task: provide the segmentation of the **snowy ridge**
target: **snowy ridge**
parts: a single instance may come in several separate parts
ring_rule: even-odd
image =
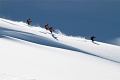
[[[61,48],[67,49],[75,51],[82,52],[93,55],[99,57],[107,59],[113,61],[120,63],[120,56],[119,51],[120,53],[120,47],[118,46],[116,46],[104,43],[99,42],[95,41],[96,45],[90,42],[92,41],[88,40],[84,39],[86,38],[78,37],[67,36],[63,34],[62,33],[62,32],[58,30],[57,29],[55,34],[54,32],[51,37],[51,35],[50,32],[45,30],[44,28],[32,26],[29,27],[26,23],[20,22],[18,22],[7,20],[0,18],[1,23],[2,25],[2,22],[6,24],[3,24],[3,26],[0,30],[5,31],[1,33],[3,37],[4,34],[4,36],[8,36],[24,40],[35,43],[49,46]],[[104,50],[105,51],[105,55],[103,52],[101,54],[101,50]],[[114,51],[110,51],[114,48],[115,48],[115,53]],[[6,27],[6,25],[12,26],[10,27]],[[106,48],[109,50],[104,49],[108,46],[110,47]],[[92,50],[95,49],[97,50]]]
[[[95,41],[94,45],[91,41],[81,37],[68,36],[57,30],[52,34],[50,32],[39,26],[29,26],[25,23],[23,22],[19,22],[0,18],[0,50],[1,48],[0,55],[0,66],[1,64],[0,68],[0,80],[52,80],[119,80],[120,78],[119,76],[120,72],[120,46],[117,46],[109,44],[96,41]],[[14,75],[22,76],[25,78],[19,77],[15,77]],[[9,74],[10,74],[14,76],[10,76]]]

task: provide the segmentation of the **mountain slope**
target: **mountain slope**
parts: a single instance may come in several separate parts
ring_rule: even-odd
[[[84,53],[99,57],[113,61],[120,63],[120,56],[119,51],[120,53],[120,47],[118,46],[108,44],[99,42],[96,41],[95,44],[91,43],[92,42],[83,38],[77,37],[64,36],[66,35],[60,34],[59,33],[57,34],[55,33],[51,35],[50,32],[45,30],[44,28],[32,26],[29,27],[26,23],[20,22],[18,22],[7,20],[0,18],[0,22],[1,26],[0,29],[1,37],[9,36],[12,37],[34,43],[39,44],[55,47],[61,48],[69,50],[71,50],[79,52],[84,52]]]
[[[27,26],[25,23],[21,22],[17,22],[0,18],[0,66],[0,80],[119,80],[120,78],[119,76],[120,72],[120,56],[119,51],[120,53],[120,47],[104,43],[99,42],[95,42],[96,44],[91,43],[90,41],[83,38],[77,37],[72,37],[68,36],[58,33],[53,33],[53,35],[49,34],[51,33],[40,27],[31,26]]]

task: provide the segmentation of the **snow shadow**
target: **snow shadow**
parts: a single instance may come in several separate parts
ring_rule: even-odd
[[[60,48],[73,51],[81,52],[85,54],[89,54],[89,55],[97,57],[111,61],[118,63],[120,63],[119,61],[117,61],[107,58],[96,55],[88,52],[84,51],[81,50],[67,45],[60,43],[58,42],[60,41],[56,41],[56,42],[52,40],[51,40],[48,38],[38,35],[31,33],[19,31],[9,29],[3,28],[0,27],[0,38],[6,38],[11,39],[5,36],[7,36],[19,39],[30,42],[38,44],[43,45],[54,47]],[[52,33],[52,37],[57,40],[58,40],[56,36],[53,34]]]
[[[7,36],[19,39],[30,42],[43,45],[55,47],[69,50],[76,51],[80,52],[80,50],[76,48],[70,46],[57,42],[54,41],[49,39],[50,38],[48,38],[38,35],[26,32],[25,32],[14,30],[3,28],[0,27],[0,38],[6,38],[11,39],[5,36]],[[57,40],[58,40],[57,37],[56,38],[54,34],[52,34],[52,37]]]
[[[55,36],[55,34],[52,34],[52,37],[58,41],[58,37]]]

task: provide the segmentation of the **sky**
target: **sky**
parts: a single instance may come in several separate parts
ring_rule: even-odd
[[[17,21],[21,21],[26,22],[26,21],[29,17],[32,21],[31,25],[40,25],[41,27],[45,27],[43,26],[48,23],[49,25],[49,27],[53,27],[54,29],[58,29],[62,32],[67,35],[74,36],[80,36],[84,37],[88,39],[93,35],[96,36],[96,40],[98,41],[110,43],[111,40],[114,40],[120,38],[120,1],[118,0],[114,1],[110,0],[103,1],[97,0],[69,0],[46,0],[0,0],[0,17]]]

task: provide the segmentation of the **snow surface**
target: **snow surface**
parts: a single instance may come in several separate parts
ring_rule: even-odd
[[[96,41],[93,43],[89,40],[86,39],[82,37],[67,36],[63,34],[58,30],[57,30],[52,34],[50,34],[50,32],[39,26],[29,26],[25,23],[21,21],[21,22],[9,20],[1,18],[0,19],[0,80],[120,80],[120,46],[117,46],[109,44]]]

